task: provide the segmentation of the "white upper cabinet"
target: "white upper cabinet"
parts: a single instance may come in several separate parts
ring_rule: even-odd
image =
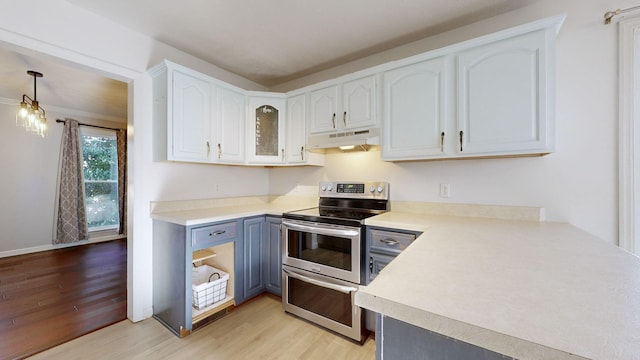
[[[245,141],[246,97],[244,93],[235,90],[229,87],[221,86],[216,86],[216,127],[215,156],[213,161],[217,163],[232,164],[242,164],[245,160]]]
[[[167,140],[171,143],[168,160],[180,160],[198,162],[208,162],[210,153],[210,87],[209,82],[179,71],[174,71],[172,91],[173,99],[170,120],[170,136]]]
[[[309,95],[309,121],[310,127],[309,132],[315,134],[349,129],[373,127],[377,125],[377,98],[376,75],[372,75],[352,80],[344,81],[338,84],[325,87],[311,91]]]
[[[336,85],[312,91],[310,93],[309,107],[310,125],[310,132],[315,133],[328,132],[336,130],[338,125],[337,121],[338,101],[338,86]]]
[[[211,120],[212,116],[211,89],[207,78],[194,71],[169,62],[164,62],[151,70],[149,74],[153,77],[154,159],[159,160],[194,162],[211,162],[212,131]]]
[[[389,161],[404,160],[498,156],[538,155],[552,152],[554,147],[554,53],[556,32],[564,17],[555,17],[494,34],[402,61],[394,68],[383,72],[383,127],[382,158]]]
[[[153,78],[154,126],[154,159],[228,164],[307,165],[323,165],[322,154],[306,151],[365,141],[366,145],[376,145],[380,140],[382,159],[391,161],[452,158],[539,155],[554,151],[555,95],[554,82],[555,40],[565,16],[556,16],[525,24],[491,34],[374,67],[284,94],[264,92],[249,92],[167,61],[149,70]]]
[[[287,146],[286,159],[288,164],[301,164],[307,162],[306,149],[306,95],[304,94],[303,94],[287,98],[287,126],[286,130]]]
[[[383,76],[384,99],[382,156],[383,160],[403,160],[445,155],[445,141],[449,141],[444,131],[448,120],[447,97],[447,87],[450,82],[446,69],[446,63],[444,58],[437,58],[385,72]]]
[[[553,81],[550,77],[546,32],[541,30],[470,49],[457,54],[458,132],[460,146],[455,149],[459,154],[544,153],[552,150],[552,138],[549,116],[548,86]]]
[[[377,99],[376,76],[373,75],[362,78],[345,82],[342,86],[342,110],[341,119],[343,128],[348,129],[368,127],[372,127],[377,125],[377,107],[376,109]]]
[[[262,93],[262,95],[249,95],[249,101],[248,112],[247,163],[275,164],[282,164],[286,162],[285,151],[285,143],[286,97],[282,94],[266,94]]]

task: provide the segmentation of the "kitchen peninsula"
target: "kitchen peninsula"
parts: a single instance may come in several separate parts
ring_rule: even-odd
[[[640,258],[567,224],[489,219],[448,217],[393,211],[367,220],[368,225],[419,230],[424,233],[379,274],[375,280],[356,294],[356,305],[383,314],[382,352],[393,358],[395,344],[385,344],[384,320],[398,321],[420,333],[424,329],[495,352],[520,359],[640,359]]]
[[[419,331],[429,331],[497,353],[521,359],[640,359],[640,259],[569,224],[544,222],[537,208],[447,204],[443,205],[395,202],[387,213],[366,219],[366,225],[424,232],[367,286],[362,286],[356,295],[356,305],[382,314],[382,333],[376,336],[377,344],[392,352],[394,343],[386,343],[392,336],[384,337],[384,322],[398,321]],[[263,215],[279,215],[283,212],[315,205],[312,198],[291,199],[285,196],[266,198],[215,199],[190,202],[166,202],[153,204],[152,219],[188,226]]]

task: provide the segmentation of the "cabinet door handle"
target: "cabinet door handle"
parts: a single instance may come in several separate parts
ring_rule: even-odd
[[[285,157],[285,151],[283,147],[281,150],[281,158],[284,163]]]
[[[333,113],[332,121],[333,125],[334,130],[336,127],[336,113]]]
[[[463,149],[463,132],[462,129],[459,133],[460,146],[460,150],[462,153]]]
[[[441,152],[444,152],[444,144],[445,132],[441,132],[440,141],[441,139]]]
[[[304,146],[301,146],[300,155],[301,153],[301,160],[304,161]]]
[[[373,257],[370,257],[369,260],[369,268],[371,273],[373,273]]]
[[[347,113],[346,110],[343,114],[343,121],[345,127],[347,125],[346,120]]]
[[[206,142],[207,152],[207,157],[210,153],[210,145],[209,141]]]
[[[218,159],[222,158],[221,157],[222,150],[221,149],[221,144],[219,143],[217,144],[218,150]]]
[[[400,243],[396,240],[392,239],[380,239],[380,243],[381,242],[387,245],[392,246],[397,245]]]
[[[226,230],[217,230],[217,231],[210,233],[209,236],[218,236],[223,234],[226,233]]]

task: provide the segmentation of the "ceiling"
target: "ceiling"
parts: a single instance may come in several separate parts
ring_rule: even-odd
[[[4,49],[0,46],[0,57],[2,64],[0,68],[0,97],[19,101],[24,93],[33,99],[34,95],[33,77],[27,74],[27,70],[34,70],[42,73],[43,77],[37,79],[36,85],[38,102],[46,110],[49,121],[53,120],[49,114],[57,108],[74,110],[66,116],[89,118],[113,121],[126,121],[127,115],[127,83],[107,78],[76,67],[47,59],[29,56]]]
[[[432,35],[526,6],[536,0],[243,0],[66,0],[70,3],[105,17],[143,34],[260,84],[267,88]],[[38,80],[38,97],[41,103],[119,118],[126,118],[127,85],[86,71],[0,49],[3,66],[0,70],[0,97],[16,99],[23,93],[32,96],[33,79],[25,73],[30,68],[44,73],[44,78]]]

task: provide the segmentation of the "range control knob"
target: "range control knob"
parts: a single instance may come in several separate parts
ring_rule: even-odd
[[[382,193],[383,191],[383,187],[381,186],[380,185],[377,189],[378,193]]]
[[[326,185],[322,185],[321,188],[322,191],[325,191],[326,189]]]
[[[332,185],[328,185],[327,187],[327,191],[332,191],[333,188]]]
[[[373,193],[375,192],[375,187],[373,186],[372,185],[369,189],[370,192]]]

